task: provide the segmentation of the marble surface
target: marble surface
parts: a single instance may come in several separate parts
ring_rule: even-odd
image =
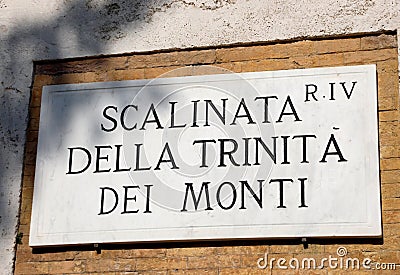
[[[30,246],[96,243],[249,238],[381,236],[381,217],[379,172],[376,67],[372,65],[358,66],[166,78],[146,80],[45,86],[43,91],[30,238]]]

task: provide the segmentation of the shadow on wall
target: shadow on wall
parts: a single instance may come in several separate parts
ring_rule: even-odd
[[[191,0],[74,0],[52,1],[39,0],[27,2],[22,0],[0,0],[0,75],[0,207],[0,227],[1,231],[0,244],[14,242],[16,218],[18,214],[18,202],[20,189],[23,153],[25,144],[25,132],[27,127],[29,99],[32,86],[33,61],[58,59],[106,54],[117,45],[122,45],[124,49],[128,48],[137,32],[145,33],[145,26],[153,24],[153,14],[160,12],[164,12],[173,7],[192,7],[202,10],[215,10],[230,4],[234,4],[236,0],[207,0],[203,1]],[[145,41],[144,44],[152,48],[152,41]],[[165,30],[159,28],[160,34]],[[147,37],[141,37],[144,41]]]
[[[32,86],[33,62],[43,60],[54,60],[66,58],[111,54],[110,49],[121,48],[128,49],[131,44],[136,33],[146,33],[146,25],[153,25],[153,14],[160,12],[164,12],[173,7],[193,7],[200,10],[215,10],[230,4],[234,4],[236,0],[207,0],[203,1],[191,0],[73,0],[53,1],[39,0],[28,2],[21,0],[0,0],[0,79],[0,237],[0,247],[6,247],[8,252],[6,253],[11,265],[15,241],[20,192],[22,166],[28,117],[29,100]],[[144,41],[140,45],[147,45],[152,49],[157,42]],[[161,37],[162,28],[158,28]],[[28,238],[24,238],[22,242],[27,242]],[[141,39],[146,40],[145,36],[141,35]]]
[[[122,43],[128,32],[132,32],[151,22],[153,14],[159,11],[163,11],[177,1],[169,0],[85,0],[65,0],[60,4],[51,3],[50,11],[56,4],[57,15],[44,12],[44,16],[36,20],[25,18],[15,18],[8,19],[8,25],[0,25],[1,34],[0,39],[1,50],[0,55],[0,207],[0,225],[1,231],[0,246],[8,249],[11,269],[13,253],[12,249],[16,233],[15,228],[17,221],[23,155],[25,143],[25,134],[28,118],[28,111],[32,80],[33,61],[49,59],[107,54],[107,50],[115,43]],[[0,12],[6,15],[16,13],[11,8],[17,4],[10,1],[8,5],[6,0],[0,0]],[[31,9],[33,13],[39,8],[45,10],[44,6],[28,7],[25,4],[24,9]],[[24,238],[24,243],[29,240]],[[41,1],[32,1],[36,3]]]

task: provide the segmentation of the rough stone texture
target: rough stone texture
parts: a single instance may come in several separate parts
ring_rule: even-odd
[[[306,249],[299,243],[281,240],[194,243],[178,244],[156,244],[108,245],[98,255],[93,248],[83,247],[75,247],[56,249],[48,248],[33,252],[28,244],[38,127],[41,90],[42,85],[150,78],[172,71],[165,76],[190,75],[212,73],[210,65],[226,68],[236,72],[289,69],[328,66],[338,66],[362,64],[377,64],[380,144],[383,233],[383,243],[374,244],[372,240],[362,241],[351,239],[346,244],[340,243],[347,248],[349,257],[361,259],[368,257],[377,263],[400,263],[400,188],[400,118],[398,88],[398,60],[396,35],[390,34],[379,34],[346,38],[326,39],[220,48],[218,47],[187,51],[170,51],[159,53],[138,54],[59,62],[45,62],[35,66],[35,73],[30,104],[30,117],[26,140],[26,147],[19,232],[24,234],[21,244],[17,246],[15,274],[216,274],[344,274],[345,269],[293,270],[257,269],[257,260],[268,252],[269,258],[301,259],[312,257],[318,260],[331,256],[337,257],[336,250],[340,245],[334,240],[313,243]],[[379,274],[362,269],[356,270],[350,269],[350,274]]]
[[[38,0],[0,0],[0,180],[0,264],[3,268],[0,272],[6,274],[11,273],[12,268],[22,172],[22,164],[28,113],[28,105],[33,73],[33,60],[41,60],[166,49],[278,40],[284,40],[297,38],[372,32],[386,30],[398,30],[400,26],[400,1],[384,0],[305,1],[287,0],[266,1],[262,0],[108,0],[66,0],[60,1]],[[332,64],[330,60],[346,60],[347,56],[341,53],[336,53],[322,61],[306,59],[309,64]],[[360,41],[360,46],[366,49],[381,47],[373,41]],[[398,103],[391,98],[387,98],[379,104],[391,107]],[[280,59],[273,62],[277,67],[283,66],[286,61]],[[329,44],[321,46],[321,51],[332,51]],[[299,58],[295,62],[307,66],[304,59]],[[252,67],[245,62],[234,66]],[[154,70],[146,72],[147,76],[158,72]],[[91,74],[87,73],[87,79],[91,79]],[[268,61],[260,64],[265,67]]]

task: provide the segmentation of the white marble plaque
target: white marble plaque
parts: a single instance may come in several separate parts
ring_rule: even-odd
[[[244,239],[300,237],[368,237],[381,235],[381,218],[379,172],[376,65],[355,66],[233,74],[223,74],[130,81],[44,86],[42,98],[30,238],[30,246],[65,245],[69,244],[220,239]]]

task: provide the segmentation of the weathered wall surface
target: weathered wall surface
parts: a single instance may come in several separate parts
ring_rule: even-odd
[[[269,258],[283,258],[289,262],[292,257],[299,259],[314,257],[320,263],[320,259],[337,256],[336,251],[341,243],[348,251],[348,257],[361,259],[368,258],[375,262],[384,263],[400,263],[400,142],[398,80],[397,69],[398,65],[397,44],[396,36],[392,34],[383,34],[324,40],[307,40],[285,43],[276,43],[241,47],[211,48],[198,50],[126,55],[122,56],[68,61],[43,63],[36,65],[30,108],[30,116],[26,147],[19,232],[24,234],[21,244],[17,246],[17,253],[15,274],[165,274],[281,274],[297,274],[294,270],[260,269],[256,266],[258,259],[268,253]],[[112,81],[215,73],[222,72],[214,68],[224,68],[234,72],[242,72],[356,65],[361,64],[376,64],[378,81],[378,102],[382,205],[383,243],[367,239],[362,241],[352,238],[345,245],[342,240],[325,240],[320,243],[311,243],[306,250],[298,241],[270,240],[232,242],[210,242],[170,244],[165,243],[159,244],[103,245],[101,253],[97,253],[93,247],[45,248],[34,251],[28,246],[37,141],[42,89],[44,85],[105,81]],[[328,268],[327,263],[324,269],[310,270],[314,274],[342,274],[346,269]],[[361,267],[360,270],[350,268],[351,274],[364,274],[367,270]]]
[[[28,112],[28,105],[32,79],[34,60],[57,59],[72,57],[190,47],[290,39],[294,38],[372,32],[386,30],[398,30],[400,26],[400,1],[385,0],[341,1],[310,1],[304,2],[292,0],[287,1],[239,0],[201,0],[69,0],[59,1],[37,0],[30,1],[20,0],[0,0],[0,171],[0,264],[3,268],[0,273],[11,274],[18,212],[23,158]]]

